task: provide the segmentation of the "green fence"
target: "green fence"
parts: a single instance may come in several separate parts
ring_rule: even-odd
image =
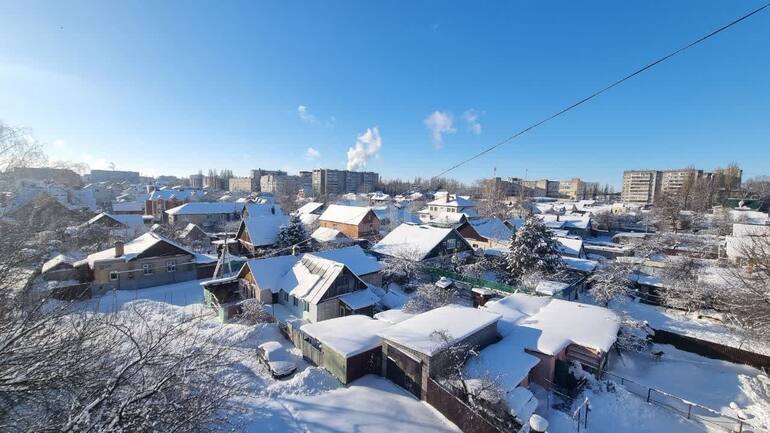
[[[441,277],[446,277],[455,280],[465,282],[474,286],[487,288],[511,293],[522,292],[528,292],[527,290],[520,287],[514,287],[502,283],[469,276],[454,272],[436,268],[426,268],[426,272],[437,279]]]

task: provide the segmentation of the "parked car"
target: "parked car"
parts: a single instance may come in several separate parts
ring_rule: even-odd
[[[264,362],[273,377],[277,379],[283,378],[289,376],[296,371],[297,366],[288,353],[278,341],[269,341],[258,346],[258,356],[261,361]]]

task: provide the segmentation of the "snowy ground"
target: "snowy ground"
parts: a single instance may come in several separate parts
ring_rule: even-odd
[[[239,422],[248,432],[397,433],[425,432],[432,433],[460,433],[459,429],[426,403],[418,400],[391,382],[378,376],[367,376],[345,387],[323,369],[309,364],[303,360],[299,351],[283,337],[275,324],[252,326],[232,323],[222,324],[212,317],[201,324],[201,332],[217,333],[221,341],[231,344],[241,356],[237,369],[249,377],[249,389],[242,401],[246,410]],[[112,312],[130,308],[139,308],[148,317],[172,317],[191,314],[207,314],[208,310],[202,304],[202,289],[197,280],[135,291],[120,291],[102,297],[94,306],[103,312]],[[264,341],[277,340],[287,349],[298,366],[297,373],[284,380],[274,380],[256,356],[256,347]]]
[[[191,280],[183,282],[149,288],[134,290],[115,290],[107,292],[103,296],[86,301],[84,301],[84,304],[103,313],[119,311],[127,303],[138,300],[147,300],[158,301],[177,306],[187,306],[203,303],[203,289],[200,283],[207,280]]]

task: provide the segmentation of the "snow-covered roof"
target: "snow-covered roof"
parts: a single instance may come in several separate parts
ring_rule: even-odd
[[[143,212],[145,207],[145,203],[138,201],[132,201],[128,202],[112,202],[112,208],[113,212]]]
[[[736,237],[749,236],[770,236],[770,225],[742,224],[744,223],[734,223],[732,227],[732,235]]]
[[[397,227],[371,248],[371,251],[381,254],[411,260],[419,261],[423,259],[446,238],[455,230],[451,228],[436,227],[428,225],[417,225],[404,223]],[[458,235],[458,242],[463,242],[462,237]]]
[[[498,323],[498,331],[501,335],[505,336],[511,333],[512,329],[521,321],[526,318],[537,313],[541,308],[549,303],[551,298],[539,296],[532,296],[522,293],[515,293],[501,299],[487,302],[481,309],[501,315],[501,319]]]
[[[430,215],[430,224],[451,226],[458,225],[464,222],[468,219],[465,213],[445,212],[433,212],[426,210],[422,210],[418,213]]]
[[[324,203],[318,202],[308,202],[296,210],[297,215],[312,214],[325,205]]]
[[[280,213],[276,214],[250,214],[242,219],[242,223],[244,224],[249,236],[251,244],[258,247],[271,245],[276,242],[282,226],[288,225],[288,217]]]
[[[566,268],[580,272],[589,273],[594,271],[598,265],[597,261],[566,256],[561,256],[562,261]]]
[[[586,229],[590,226],[591,216],[576,214],[557,215],[547,214],[536,215],[544,222],[547,227],[571,229]]]
[[[41,272],[45,273],[49,271],[59,265],[65,263],[72,266],[75,261],[72,257],[62,254],[58,254],[43,264]]]
[[[235,202],[189,202],[165,211],[168,215],[201,215],[224,214],[235,214],[239,213],[243,205]]]
[[[342,241],[351,240],[348,236],[336,229],[325,227],[319,227],[310,235],[313,239],[321,243],[331,242],[336,241]]]
[[[504,222],[514,228],[514,230],[518,230],[520,228],[525,224],[526,220],[523,218],[518,217],[514,217],[507,220]]]
[[[327,347],[347,358],[380,347],[382,339],[378,334],[390,326],[388,322],[379,321],[363,315],[349,315],[300,326],[301,331],[320,342],[322,346]]]
[[[550,296],[552,296],[562,292],[570,286],[570,284],[558,281],[542,280],[537,285],[535,289],[536,292]]]
[[[129,228],[138,228],[144,226],[144,220],[142,215],[132,214],[111,214],[102,212],[89,220],[86,224],[93,224],[104,218],[112,220],[116,222]]]
[[[184,229],[183,229],[179,232],[180,236],[185,237],[189,235],[192,232],[197,230],[202,232],[205,234],[206,232],[194,223],[188,223],[185,227]]]
[[[356,244],[348,247],[314,252],[313,255],[345,264],[355,275],[360,276],[380,271],[383,265],[373,257],[366,254],[362,248]]]
[[[197,199],[204,196],[204,192],[200,190],[188,190],[166,189],[162,189],[160,190],[156,190],[152,192],[148,195],[148,200],[156,200],[160,199],[167,200],[175,199],[180,201],[191,200]]]
[[[273,294],[282,291],[313,304],[318,302],[346,266],[342,263],[320,257],[313,254],[304,254],[299,256],[280,256],[248,260],[240,272],[242,276],[245,269],[249,269],[255,281],[260,288],[270,290]]]
[[[767,224],[770,219],[768,213],[760,212],[759,211],[745,210],[732,209],[729,211],[733,220],[739,222],[744,222],[752,224]]]
[[[300,221],[306,226],[310,226],[314,224],[320,217],[320,215],[314,214],[299,214]]]
[[[353,310],[358,310],[375,305],[380,302],[380,298],[370,289],[366,288],[367,289],[354,291],[340,296],[339,300],[345,304]]]
[[[482,219],[470,220],[469,222],[478,233],[485,238],[500,241],[509,241],[512,235],[512,231],[503,221],[498,218],[484,218]]]
[[[443,206],[447,206],[463,208],[468,207],[476,207],[475,202],[469,199],[469,197],[464,196],[460,196],[453,194],[449,194],[447,195],[442,195],[438,198],[428,203],[429,207],[431,205],[436,206],[438,205]]]
[[[343,224],[358,225],[371,210],[371,207],[351,206],[332,204],[322,213],[319,219],[322,221],[328,221]]]
[[[554,238],[558,243],[561,253],[567,255],[574,256],[576,257],[580,255],[583,248],[583,240],[579,238],[565,237],[558,236]]]
[[[386,329],[379,334],[383,338],[408,348],[427,355],[433,355],[453,344],[457,343],[484,328],[496,322],[501,316],[490,312],[458,305],[447,305],[419,314]],[[438,331],[446,331],[451,340],[445,341],[434,333]]]
[[[535,314],[522,320],[512,328],[509,337],[517,338],[529,349],[549,355],[555,355],[559,353],[569,345],[574,344],[606,353],[615,343],[619,329],[619,319],[615,313],[608,309],[602,307],[557,299],[552,299],[549,303],[545,305]]]
[[[380,320],[386,322],[390,324],[396,324],[404,321],[413,317],[415,314],[406,312],[399,308],[395,308],[376,313],[374,316],[375,319]]]
[[[123,248],[124,252],[123,256],[115,257],[115,247],[111,248],[89,255],[86,259],[90,267],[93,268],[96,262],[108,260],[119,260],[128,261],[132,260],[143,253],[147,250],[161,243],[165,243],[184,251],[188,254],[194,255],[194,253],[179,245],[153,232],[148,232],[124,244]]]
[[[509,336],[494,344],[488,346],[480,351],[478,356],[471,358],[465,366],[466,376],[474,378],[480,378],[487,375],[506,391],[515,389],[529,375],[530,371],[539,363],[540,359],[525,352],[525,348],[520,342]]]

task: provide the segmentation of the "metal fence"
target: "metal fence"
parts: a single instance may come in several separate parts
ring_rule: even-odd
[[[431,275],[437,277],[445,277],[464,282],[479,287],[483,287],[510,293],[523,292],[524,290],[520,287],[514,287],[502,283],[469,276],[454,272],[436,268],[426,267],[425,271]]]
[[[610,382],[620,383],[627,391],[644,399],[649,403],[662,407],[682,417],[697,423],[707,431],[719,430],[732,433],[770,433],[770,431],[752,426],[744,420],[724,414],[717,410],[687,400],[683,398],[658,389],[646,386],[634,381],[609,372],[604,372],[602,376],[612,379]]]

